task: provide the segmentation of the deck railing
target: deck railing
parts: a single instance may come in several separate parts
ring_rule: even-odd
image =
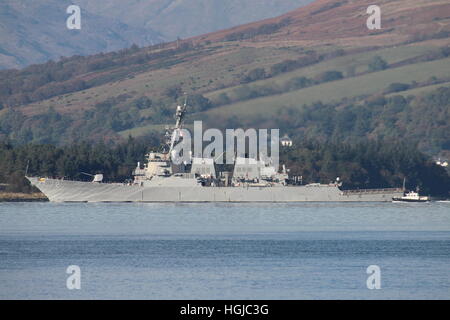
[[[397,192],[403,192],[403,189],[401,188],[385,188],[383,189],[364,189],[350,190],[346,190],[342,191],[344,195],[353,194],[357,194],[378,193]]]

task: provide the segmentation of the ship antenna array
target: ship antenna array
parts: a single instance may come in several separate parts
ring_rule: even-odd
[[[81,172],[79,173],[87,176],[95,177],[93,176],[95,175],[87,173],[83,172]]]
[[[176,112],[175,117],[176,115],[176,123],[171,135],[169,154],[170,158],[175,144],[179,136],[179,131],[182,129],[183,123],[187,108],[187,96],[185,92],[185,100],[183,106],[178,106]]]

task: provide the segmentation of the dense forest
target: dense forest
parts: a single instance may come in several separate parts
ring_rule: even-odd
[[[419,151],[415,145],[409,145],[404,143],[378,140],[380,141],[365,141],[354,144],[335,142],[322,143],[315,141],[306,141],[296,144],[295,148],[284,150],[282,157],[283,161],[291,168],[291,175],[302,175],[304,181],[311,182],[319,181],[323,183],[334,181],[338,176],[344,183],[344,189],[356,189],[394,187],[401,187],[406,178],[406,188],[412,190],[419,188],[421,193],[443,196],[449,196],[450,188],[450,178],[448,172],[442,167],[436,165],[425,155]]]
[[[431,92],[417,97],[397,95],[389,96],[380,95],[367,100],[362,103],[326,104],[319,102],[305,106],[301,109],[287,108],[282,109],[274,120],[275,127],[284,128],[291,131],[293,136],[309,139],[313,138],[325,141],[333,140],[352,142],[367,138],[376,138],[399,142],[406,144],[417,143],[420,150],[432,155],[437,155],[440,151],[450,151],[450,88],[441,87]]]
[[[150,124],[167,124],[172,123],[176,104],[181,103],[180,87],[168,87],[163,98],[151,99],[144,95],[132,100],[130,95],[124,94],[109,98],[94,105],[92,109],[85,110],[76,116],[57,112],[54,108],[50,107],[46,113],[30,116],[23,115],[20,111],[10,107],[0,114],[0,138],[7,138],[17,144],[25,144],[29,143],[62,145],[69,144],[82,140],[87,140],[93,142],[116,142],[124,139],[119,135],[121,131]],[[194,94],[189,97],[189,107],[191,113],[200,112],[212,107],[212,103],[201,94]]]
[[[357,101],[343,101],[335,103],[323,103],[319,101],[312,104],[298,107],[283,107],[275,116],[268,119],[256,117],[219,119],[211,119],[201,116],[201,112],[214,107],[214,103],[200,94],[189,96],[189,123],[194,119],[203,119],[209,127],[225,128],[252,127],[281,128],[294,137],[325,141],[338,138],[349,143],[364,138],[389,138],[406,143],[417,143],[420,150],[430,155],[436,156],[442,151],[446,152],[450,151],[450,121],[450,88],[441,87],[427,93],[410,96],[395,94],[379,94]],[[119,141],[123,139],[118,135],[121,131],[150,124],[167,124],[173,122],[174,105],[182,99],[179,87],[169,87],[163,99],[151,99],[145,96],[130,100],[126,93],[96,104],[94,108],[83,111],[80,118],[75,118],[71,115],[59,113],[51,108],[46,113],[28,117],[13,109],[4,110],[0,115],[0,137],[7,138],[15,144],[25,144],[29,143],[63,145],[83,140],[94,142],[104,142]],[[291,86],[297,87],[308,83],[308,78],[300,78],[289,82]],[[255,91],[242,89],[240,97],[244,99]],[[388,85],[392,89],[396,85]]]
[[[379,141],[367,141],[357,144],[334,142],[303,141],[295,143],[294,148],[282,149],[281,162],[287,164],[293,175],[302,175],[304,183],[322,182],[327,183],[340,177],[346,189],[392,187],[401,187],[404,178],[407,178],[407,187],[411,189],[419,187],[422,193],[443,196],[448,196],[450,191],[450,177],[446,171],[432,162],[413,145]],[[159,145],[160,141],[155,137],[148,137],[144,139],[129,138],[127,142],[113,146],[102,144],[93,144],[85,142],[62,147],[32,144],[15,146],[7,142],[0,143],[0,183],[8,184],[7,191],[20,192],[31,192],[32,189],[24,178],[28,163],[28,175],[62,177],[79,180],[87,180],[92,179],[81,173],[104,173],[106,181],[124,181],[131,178],[131,174],[138,161],[143,162],[145,153]]]
[[[116,181],[123,181],[130,178],[132,170],[136,167],[137,161],[143,162],[149,145],[158,145],[159,141],[154,137],[149,136],[141,139],[128,139],[127,143],[111,146],[102,143],[94,144],[85,142],[59,147],[51,145],[39,145],[33,144],[14,146],[7,142],[0,142],[0,182],[8,185],[5,191],[18,192],[31,192],[32,190],[24,177],[27,169],[29,175],[33,175],[53,177],[64,177],[77,180],[90,180],[91,178],[82,173],[97,173],[101,172],[105,174],[105,181],[111,182]]]

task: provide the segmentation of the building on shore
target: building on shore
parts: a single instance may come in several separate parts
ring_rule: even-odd
[[[280,140],[281,145],[284,147],[292,147],[293,145],[293,141],[287,136],[289,135],[284,135]]]

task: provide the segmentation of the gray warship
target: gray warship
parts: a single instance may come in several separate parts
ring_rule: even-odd
[[[296,202],[391,202],[393,198],[403,196],[403,189],[340,190],[342,184],[338,178],[335,182],[328,184],[315,183],[303,185],[299,185],[297,179],[289,176],[289,172],[284,166],[281,171],[271,164],[271,160],[263,159],[250,159],[246,157],[235,157],[234,168],[231,172],[216,172],[215,160],[206,158],[193,158],[188,170],[180,170],[172,161],[172,152],[177,135],[182,127],[187,107],[186,103],[176,109],[176,124],[165,134],[168,138],[166,142],[167,148],[161,152],[151,152],[145,156],[147,161],[142,167],[139,162],[133,173],[134,180],[124,183],[103,183],[103,174],[94,174],[92,182],[85,182],[43,177],[25,177],[52,202],[155,202],[170,203],[181,202],[189,203],[212,202],[234,203],[257,202],[271,203]]]

